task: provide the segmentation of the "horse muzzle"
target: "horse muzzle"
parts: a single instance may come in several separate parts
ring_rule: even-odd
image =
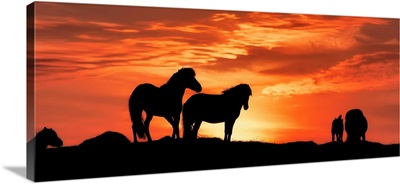
[[[63,146],[63,142],[64,141],[60,140],[58,141],[57,142],[57,143],[53,145],[50,146],[59,147]]]

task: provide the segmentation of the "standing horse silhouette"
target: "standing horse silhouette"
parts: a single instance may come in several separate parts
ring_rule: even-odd
[[[200,92],[202,88],[200,84],[195,77],[195,71],[191,68],[183,68],[172,75],[168,82],[159,87],[154,86],[153,84],[145,83],[138,85],[133,91],[129,99],[129,109],[131,120],[133,124],[132,127],[134,142],[137,142],[137,136],[143,139],[147,137],[148,142],[152,141],[149,130],[150,122],[154,116],[164,117],[172,126],[173,132],[171,137],[174,139],[179,139],[179,129],[180,115],[182,108],[182,100],[186,87],[196,92]],[[142,111],[145,111],[146,117],[143,122]]]
[[[57,147],[61,147],[63,145],[63,141],[59,138],[57,134],[52,128],[48,128],[44,127],[44,129],[37,133],[36,136],[27,143],[29,148],[34,148],[34,150],[39,151],[44,150],[49,146]]]
[[[342,139],[344,128],[343,122],[342,115],[339,115],[339,117],[334,119],[332,123],[331,131],[332,137],[332,142],[334,142],[336,136],[336,142],[343,142]]]
[[[209,123],[216,123],[225,122],[225,130],[224,141],[230,142],[233,127],[236,120],[239,116],[241,111],[242,105],[245,110],[249,109],[248,103],[249,97],[252,93],[250,86],[247,84],[240,84],[229,89],[223,91],[222,94],[196,94],[190,97],[186,102],[183,107],[182,115],[183,121],[184,132],[183,137],[185,139],[196,139],[198,131],[203,120]]]
[[[345,128],[347,135],[347,136],[346,142],[359,142],[361,138],[364,142],[365,140],[365,134],[368,128],[368,123],[366,118],[363,113],[360,109],[352,109],[347,112],[345,118]]]

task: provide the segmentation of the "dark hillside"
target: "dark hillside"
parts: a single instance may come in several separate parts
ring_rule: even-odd
[[[329,143],[318,145],[313,142],[295,142],[283,144],[278,144],[255,142],[233,142],[227,143],[215,138],[203,138],[193,142],[173,141],[167,137],[150,143],[122,144],[113,147],[105,146],[76,146],[47,149],[43,154],[38,156],[36,172],[36,181],[43,181],[58,180],[101,177],[131,175],[187,171],[244,167],[313,162],[384,157],[399,156],[399,144],[387,145],[383,145],[379,143],[368,142],[364,142],[357,144],[349,144]]]

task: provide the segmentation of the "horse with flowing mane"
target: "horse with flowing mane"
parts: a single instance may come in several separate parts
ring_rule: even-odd
[[[35,148],[36,151],[44,150],[49,146],[57,147],[61,147],[63,145],[63,141],[59,138],[56,132],[51,128],[44,127],[44,129],[37,133],[35,137],[28,142],[28,147],[31,146],[31,148]]]
[[[252,94],[252,90],[248,84],[240,84],[225,90],[220,94],[204,94],[202,93],[191,96],[186,102],[183,107],[182,115],[183,121],[183,127],[184,131],[183,138],[186,139],[196,139],[198,131],[203,120],[209,123],[216,123],[225,122],[225,130],[224,141],[230,142],[233,127],[236,120],[239,117],[242,106],[246,111],[249,107],[248,102],[249,98]]]
[[[149,130],[149,125],[154,115],[155,116],[163,117],[172,125],[173,131],[171,138],[175,139],[179,139],[179,128],[180,114],[182,110],[182,100],[186,87],[196,92],[201,92],[202,88],[200,84],[195,77],[195,71],[191,68],[181,68],[178,72],[174,73],[167,83],[163,84],[161,87],[157,87],[153,84],[145,83],[138,85],[131,94],[129,100],[129,109],[131,120],[133,124],[132,127],[134,142],[137,142],[137,136],[143,139],[147,137],[148,142],[152,141]],[[146,117],[143,122],[142,111],[145,111]]]
[[[342,140],[344,128],[343,122],[342,115],[339,115],[339,117],[334,119],[332,123],[331,131],[332,137],[332,142],[334,142],[336,136],[336,142],[343,142]]]

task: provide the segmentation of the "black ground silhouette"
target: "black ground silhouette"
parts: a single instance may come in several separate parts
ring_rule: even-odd
[[[329,161],[399,156],[399,144],[384,145],[379,143],[365,141],[357,143],[342,143],[332,142],[319,145],[311,141],[307,142],[294,142],[282,144],[278,144],[257,142],[242,142],[238,141],[226,142],[218,138],[201,138],[191,142],[186,142],[181,139],[175,140],[169,137],[165,137],[157,141],[122,144],[112,147],[93,144],[95,146],[75,146],[46,149],[42,154],[37,155],[35,181],[47,181],[103,177],[161,173],[203,170],[259,166]],[[110,136],[112,140],[116,136]]]

